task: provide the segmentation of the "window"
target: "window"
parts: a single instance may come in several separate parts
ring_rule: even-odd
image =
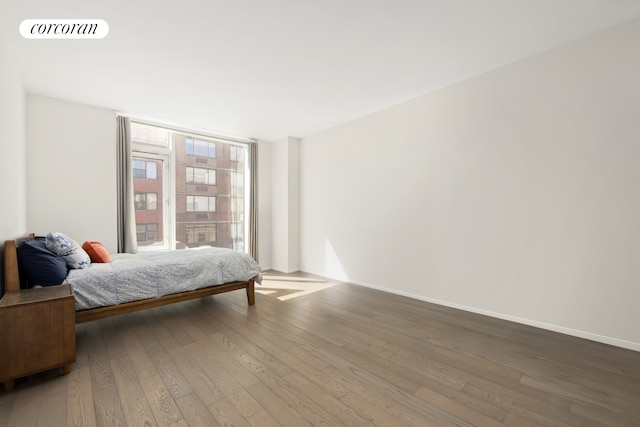
[[[214,142],[200,140],[196,139],[188,138],[186,140],[186,154],[212,158],[216,158],[216,143]]]
[[[192,167],[186,167],[186,182],[190,184],[199,184],[216,185],[216,169],[208,169]]]
[[[206,224],[188,224],[186,227],[186,239],[187,244],[199,244],[212,243],[216,241],[216,223],[208,223]]]
[[[157,210],[157,193],[135,193],[134,196],[135,210]]]
[[[156,163],[142,160],[138,159],[133,159],[133,178],[157,179],[157,172]]]
[[[216,196],[201,196],[187,195],[187,212],[216,212]]]
[[[137,239],[139,243],[150,242],[156,242],[158,239],[158,224],[136,224],[136,233]]]
[[[201,135],[196,136],[183,132],[133,122],[131,126],[135,200],[138,246],[140,250],[177,249],[206,245],[231,248],[244,251],[249,228],[248,216],[250,196],[249,179],[249,145]]]
[[[230,160],[233,161],[242,161],[243,157],[244,151],[242,147],[232,146],[230,148]]]

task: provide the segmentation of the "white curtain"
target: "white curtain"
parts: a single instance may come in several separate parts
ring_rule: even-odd
[[[117,119],[117,228],[117,249],[118,253],[137,253],[137,248],[133,180],[131,146],[130,121],[128,117],[118,116]]]

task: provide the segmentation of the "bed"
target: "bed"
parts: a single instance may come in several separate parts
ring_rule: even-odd
[[[144,252],[137,254],[114,254],[110,263],[98,264],[91,264],[88,268],[69,271],[66,281],[72,288],[76,305],[76,323],[80,323],[116,315],[236,290],[245,289],[249,306],[255,304],[254,285],[261,280],[260,268],[250,256],[241,252],[218,248],[203,248],[201,249],[186,249],[175,251]],[[5,292],[21,290],[21,280],[17,249],[24,241],[35,239],[34,234],[5,242]],[[140,288],[144,281],[146,287]]]

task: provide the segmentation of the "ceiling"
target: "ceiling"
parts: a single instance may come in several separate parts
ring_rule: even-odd
[[[179,2],[151,0],[1,0],[0,5],[0,29],[19,67],[26,91],[87,104],[221,134],[277,141],[287,136],[304,137],[523,58],[552,48],[574,39],[640,16],[640,0],[183,0]],[[109,34],[102,40],[34,40],[22,38],[17,30],[22,19],[77,18],[104,19],[109,25]]]

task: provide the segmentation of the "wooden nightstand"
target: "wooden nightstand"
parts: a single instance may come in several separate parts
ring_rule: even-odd
[[[5,390],[12,390],[15,384],[15,379],[54,368],[63,367],[65,375],[69,373],[76,356],[75,317],[75,301],[69,285],[54,286],[7,292],[0,300],[0,383],[4,383]]]

